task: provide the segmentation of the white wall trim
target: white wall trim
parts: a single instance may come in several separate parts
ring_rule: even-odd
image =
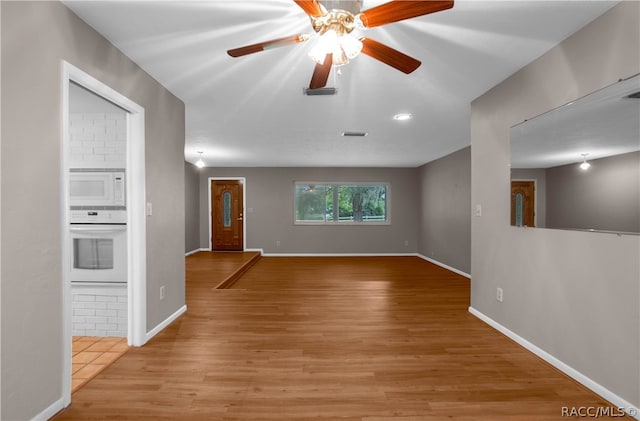
[[[622,398],[555,357],[533,344],[487,316],[470,306],[468,311],[473,315],[525,348],[578,382],[610,402],[617,407],[622,409],[628,414],[636,419],[640,420],[640,409],[631,403]]]
[[[34,417],[33,416],[32,421],[45,421],[51,418],[65,407],[63,398],[60,398]]]
[[[257,249],[253,251],[257,251],[260,250],[263,256],[268,257],[417,257],[418,255],[414,253],[262,253],[262,249]]]
[[[263,249],[259,248],[254,249],[247,249],[244,251],[255,251],[266,257],[418,257],[431,263],[435,264],[448,270],[470,279],[471,275],[452,267],[417,253],[265,253]]]
[[[209,249],[205,248],[199,248],[195,249],[185,253],[185,257],[187,257],[194,254],[204,251],[210,251]]]
[[[187,311],[187,307],[188,306],[184,305],[166,319],[160,323],[146,334],[146,341],[148,341],[169,325],[179,317]]]
[[[71,345],[72,341],[71,314],[71,284],[67,283],[70,257],[66,246],[69,244],[67,191],[68,179],[68,161],[66,153],[69,147],[69,83],[73,81],[127,111],[127,184],[126,189],[128,216],[127,226],[128,294],[128,345],[142,346],[146,341],[146,225],[145,202],[146,198],[145,187],[145,112],[144,108],[82,70],[63,60],[62,64],[61,97],[61,130],[62,146],[61,150],[62,212],[63,217],[61,222],[62,240],[63,295],[62,299],[63,313],[63,353],[62,399],[64,408],[71,403]]]
[[[465,277],[471,279],[471,275],[452,267],[433,259],[432,259],[420,254],[417,255],[417,256],[429,262],[439,266],[453,272]]]

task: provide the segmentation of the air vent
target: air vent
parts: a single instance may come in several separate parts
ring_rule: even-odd
[[[324,87],[322,88],[313,89],[307,88],[303,88],[303,94],[306,95],[310,96],[323,95],[336,95],[338,90],[334,87]]]
[[[347,137],[364,137],[368,135],[368,133],[366,132],[347,131],[346,131],[345,131],[341,133],[342,136]]]
[[[640,91],[639,91],[637,92],[636,92],[626,96],[625,98],[634,99],[640,99]]]

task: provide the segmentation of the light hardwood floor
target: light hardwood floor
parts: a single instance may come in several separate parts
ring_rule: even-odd
[[[57,416],[56,420],[273,420],[419,421],[423,420],[561,420],[563,407],[609,406],[608,403],[468,313],[469,280],[415,257],[343,257],[309,258],[263,257],[229,289],[213,289],[221,281],[204,269],[211,264],[211,253],[200,253],[187,258],[187,313],[141,348],[134,348],[73,395],[72,406]]]

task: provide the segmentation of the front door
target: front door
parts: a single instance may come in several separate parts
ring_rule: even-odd
[[[243,184],[241,180],[212,180],[211,184],[212,234],[212,249],[215,251],[243,251],[244,247],[243,242]]]
[[[516,226],[535,227],[535,215],[534,211],[535,207],[534,203],[535,193],[535,181],[511,181],[511,225]]]

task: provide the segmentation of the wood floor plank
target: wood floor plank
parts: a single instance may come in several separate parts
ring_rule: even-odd
[[[560,420],[565,406],[610,406],[605,401],[468,313],[470,280],[415,257],[263,257],[228,289],[219,290],[209,253],[201,253],[187,258],[187,312],[143,347],[132,349],[73,396],[73,404],[54,419],[59,420],[215,420],[234,421],[315,420],[377,421],[450,420]]]

